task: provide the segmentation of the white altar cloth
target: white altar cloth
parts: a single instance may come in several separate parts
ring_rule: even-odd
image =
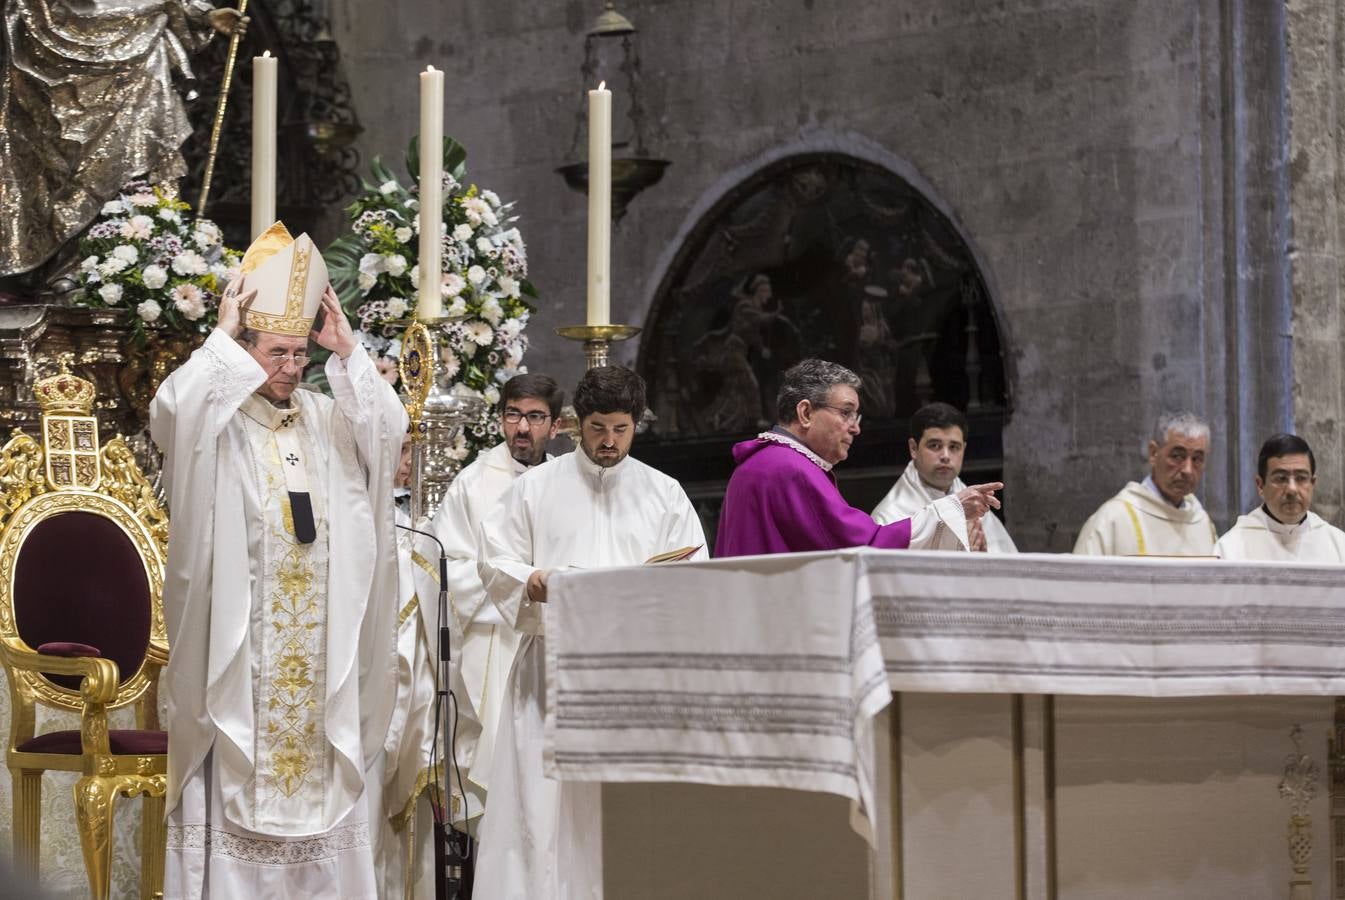
[[[549,719],[546,750],[551,777],[597,781],[771,785],[829,792],[859,802],[861,834],[876,820],[878,852],[870,858],[868,897],[940,898],[997,891],[1014,878],[1032,899],[1054,878],[1082,897],[1147,896],[1159,898],[1228,896],[1229,884],[1285,884],[1284,809],[1275,787],[1291,724],[1302,721],[1313,736],[1345,681],[1345,573],[1338,567],[1169,559],[1115,559],[1025,554],[1016,557],[864,550],[556,573],[547,612]],[[682,802],[654,790],[613,834],[627,853],[682,840],[672,831],[641,842],[628,835],[632,814],[672,823]],[[882,717],[875,766],[872,716],[890,692],[907,693],[898,735]],[[1236,706],[1227,702],[1248,695],[1316,696],[1321,703]],[[1059,727],[1059,759],[1038,742],[1056,705],[1067,711]],[[689,818],[709,841],[733,841],[711,814]],[[642,881],[617,868],[623,886],[653,898],[661,881]],[[1111,700],[1050,702],[1021,694],[1112,696]],[[1153,846],[1154,816],[1183,823]],[[814,895],[827,880],[807,875],[792,896]],[[781,832],[782,852],[807,853],[821,838],[799,844]],[[1199,708],[1134,698],[1212,698]],[[892,817],[905,821],[906,862],[893,861],[904,841]],[[1324,800],[1318,800],[1317,829],[1328,828]],[[784,821],[782,800],[760,802]],[[744,794],[724,793],[745,810],[753,804]],[[833,834],[824,846],[844,850],[844,839]],[[1009,790],[1015,769],[1026,792]],[[842,712],[851,717],[850,740],[840,724]],[[1328,881],[1319,850],[1317,879]],[[657,877],[678,877],[672,862]],[[904,768],[905,787],[889,779]],[[1044,820],[1043,801],[1059,809]],[[1306,745],[1320,757],[1319,737]]]
[[[1345,695],[1345,574],[1340,567],[1149,558],[1096,558],[1035,554],[1015,557],[872,551],[856,555],[858,589],[872,602],[892,690],[903,691],[1143,696],[1288,695]]]
[[[547,614],[547,774],[555,778],[594,781],[676,781],[829,791],[850,798],[870,822],[873,815],[872,717],[890,701],[890,691],[1158,696],[1269,695],[1345,695],[1345,580],[1339,567],[1169,559],[1114,559],[1032,554],[1002,556],[867,550],[751,557],[649,567],[557,572]]]
[[[545,761],[548,776],[589,781],[676,781],[828,791],[853,800],[855,829],[872,841],[874,806],[873,717],[891,701],[867,595],[855,589],[855,554],[807,554],[649,567],[557,572],[549,587],[546,632],[548,704]]]

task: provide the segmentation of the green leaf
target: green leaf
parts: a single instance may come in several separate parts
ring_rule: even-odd
[[[451,137],[443,136],[443,170],[461,182],[465,173],[467,152],[464,147]],[[406,165],[413,181],[418,184],[420,167],[419,156],[419,134],[412,136],[407,152]]]

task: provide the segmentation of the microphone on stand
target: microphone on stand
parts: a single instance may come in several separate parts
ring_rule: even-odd
[[[442,714],[444,745],[462,797],[465,822],[467,796],[456,758],[457,701],[449,686],[449,671],[451,660],[451,630],[446,624],[448,605],[448,558],[442,541],[433,533],[397,523],[396,528],[432,539],[439,546],[438,649],[439,669],[436,690],[435,723],[430,765],[433,774]],[[448,811],[450,821],[444,821],[444,809],[451,806],[451,790],[449,804],[440,803],[435,810],[433,827],[434,843],[435,900],[470,900],[472,892],[474,842],[468,833],[458,831],[451,825],[451,807]],[[445,715],[452,699],[452,716]]]

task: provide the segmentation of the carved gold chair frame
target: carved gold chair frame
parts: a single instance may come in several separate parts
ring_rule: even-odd
[[[165,852],[164,804],[167,752],[130,752],[114,749],[115,737],[128,734],[147,746],[167,746],[157,718],[157,684],[168,654],[161,596],[169,521],[124,439],[118,436],[100,447],[96,420],[92,414],[94,385],[66,372],[39,381],[35,388],[42,410],[42,444],[17,429],[0,453],[0,649],[11,694],[11,718],[7,760],[13,781],[15,858],[21,871],[36,879],[39,862],[42,776],[47,769],[81,773],[74,787],[75,816],[93,898],[109,897],[113,814],[116,798],[143,796],[141,895],[147,899],[162,890]],[[136,670],[122,673],[114,660],[92,655],[60,655],[36,650],[21,637],[15,590],[24,544],[42,524],[72,512],[91,514],[113,524],[128,539],[143,568],[150,595],[148,649]],[[38,705],[79,714],[78,753],[71,745],[55,753],[51,744],[26,748],[35,740]],[[134,704],[136,732],[109,732],[108,711]],[[81,546],[68,547],[70,565],[80,566]]]

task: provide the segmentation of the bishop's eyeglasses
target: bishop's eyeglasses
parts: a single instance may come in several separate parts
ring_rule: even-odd
[[[509,408],[504,411],[503,416],[504,421],[510,424],[518,424],[521,420],[526,419],[530,426],[539,426],[544,424],[552,417],[549,413],[538,411],[524,412],[514,408]]]
[[[278,370],[291,363],[300,368],[306,366],[310,359],[309,355],[305,353],[297,353],[293,354],[266,354],[262,356],[268,367],[274,370]]]

